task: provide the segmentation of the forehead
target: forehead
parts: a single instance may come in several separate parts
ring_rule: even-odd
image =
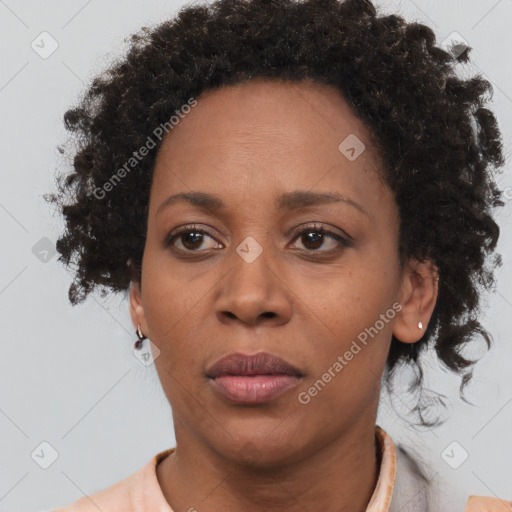
[[[221,143],[238,135],[240,140],[243,136],[249,140],[272,140],[273,135],[279,135],[289,141],[313,140],[323,140],[337,150],[341,137],[356,135],[365,142],[367,147],[370,143],[370,131],[345,100],[340,90],[334,87],[309,80],[295,83],[263,78],[257,78],[249,81],[206,91],[197,99],[197,106],[191,108],[187,114],[180,116],[179,124],[173,128],[164,139],[161,152],[187,142],[188,147],[198,146],[202,143]],[[208,137],[200,141],[189,138],[193,133]],[[294,148],[282,145],[284,150]]]
[[[380,188],[376,174],[378,162],[370,142],[370,131],[351,109],[338,89],[312,81],[293,83],[263,79],[254,80],[205,92],[197,100],[197,105],[187,111],[163,140],[155,165],[152,195],[152,203],[163,200],[171,193],[207,190],[219,195],[240,194],[241,189],[253,197],[259,194],[266,197],[278,191],[319,188],[323,190],[337,189],[356,196],[370,187]],[[355,146],[358,154],[356,159],[347,158],[346,146]]]

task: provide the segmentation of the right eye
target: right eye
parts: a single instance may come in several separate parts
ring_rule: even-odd
[[[165,244],[167,246],[172,246],[184,252],[198,252],[205,241],[205,235],[213,240],[214,240],[213,236],[206,230],[193,225],[189,225],[187,226],[183,226],[176,231],[171,233],[167,238]],[[215,249],[220,247],[207,247],[205,250]],[[174,243],[179,241],[181,247]],[[223,248],[222,244],[218,244]]]

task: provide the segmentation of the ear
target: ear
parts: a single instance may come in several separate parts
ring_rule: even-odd
[[[129,297],[130,301],[130,314],[135,330],[140,323],[141,329],[143,334],[147,336],[147,329],[146,322],[142,300],[140,283],[131,280]]]
[[[405,343],[414,343],[420,340],[423,336],[435,306],[438,293],[438,283],[439,277],[437,268],[429,259],[421,262],[413,259],[408,261],[404,268],[401,289],[400,293],[402,309],[397,313],[393,331],[393,335],[399,340]],[[420,321],[422,324],[422,330],[417,326]]]

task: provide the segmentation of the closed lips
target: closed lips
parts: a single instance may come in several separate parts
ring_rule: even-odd
[[[283,359],[266,352],[262,352],[250,355],[239,353],[233,353],[223,357],[208,369],[206,373],[208,377],[214,379],[220,376],[226,375],[237,376],[265,375],[286,375],[300,377],[305,376],[300,370]]]

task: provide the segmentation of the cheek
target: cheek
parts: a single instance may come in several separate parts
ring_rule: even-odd
[[[368,406],[378,400],[381,377],[389,349],[393,322],[397,311],[392,307],[393,298],[388,291],[385,281],[375,282],[375,276],[368,272],[360,272],[352,270],[349,277],[329,286],[328,293],[319,294],[310,303],[314,309],[318,327],[326,336],[315,336],[310,327],[305,331],[314,342],[311,348],[313,354],[310,377],[301,389],[311,398],[311,405],[318,411],[319,418],[332,418],[333,424],[338,424],[340,417],[355,417],[364,413]]]
[[[163,251],[148,251],[143,262],[143,279],[142,286],[145,318],[147,322],[149,337],[161,351],[156,363],[163,385],[173,387],[173,379],[188,383],[187,387],[201,385],[204,368],[200,363],[205,359],[211,346],[209,337],[212,333],[205,326],[205,319],[212,316],[211,309],[211,297],[212,289],[221,277],[212,272],[201,275],[188,269],[184,270],[184,265],[171,264],[171,258]]]
[[[377,269],[375,264],[367,265],[360,262],[339,275],[336,279],[325,281],[323,293],[318,290],[308,302],[316,318],[315,323],[324,335],[315,338],[310,326],[305,331],[314,342],[311,347],[312,354],[311,377],[301,390],[313,394],[318,393],[318,398],[312,399],[322,412],[320,416],[333,417],[333,422],[336,415],[349,413],[349,417],[354,417],[363,412],[368,403],[378,397],[381,377],[389,350],[394,319],[397,311],[393,306],[393,275],[389,272],[384,273],[382,266]]]
[[[383,268],[378,261],[365,260],[358,256],[359,261],[347,265],[328,276],[324,276],[320,279],[307,279],[299,285],[301,300],[306,303],[313,321],[316,317],[319,325],[323,325],[326,333],[330,339],[337,342],[338,348],[342,348],[343,344],[357,337],[359,333],[374,325],[379,318],[389,310],[393,313],[392,305],[396,286],[394,273]],[[388,321],[384,327],[379,324],[379,330],[390,331],[391,327]]]
[[[174,325],[180,323],[193,308],[194,304],[199,300],[194,284],[190,282],[190,273],[184,275],[181,269],[183,265],[172,264],[172,258],[166,250],[156,247],[148,241],[143,261],[142,272],[142,285],[145,315],[148,322],[148,327],[153,331],[154,337],[166,337],[165,333],[172,331]]]
[[[186,356],[184,352],[186,347],[191,345],[186,343],[190,325],[194,318],[195,310],[200,303],[200,299],[194,291],[194,286],[186,284],[176,272],[166,268],[168,261],[161,261],[163,256],[157,255],[154,259],[149,251],[143,261],[142,281],[143,301],[145,318],[147,323],[149,339],[162,351],[157,364],[165,362],[169,370],[175,367],[173,362]]]

